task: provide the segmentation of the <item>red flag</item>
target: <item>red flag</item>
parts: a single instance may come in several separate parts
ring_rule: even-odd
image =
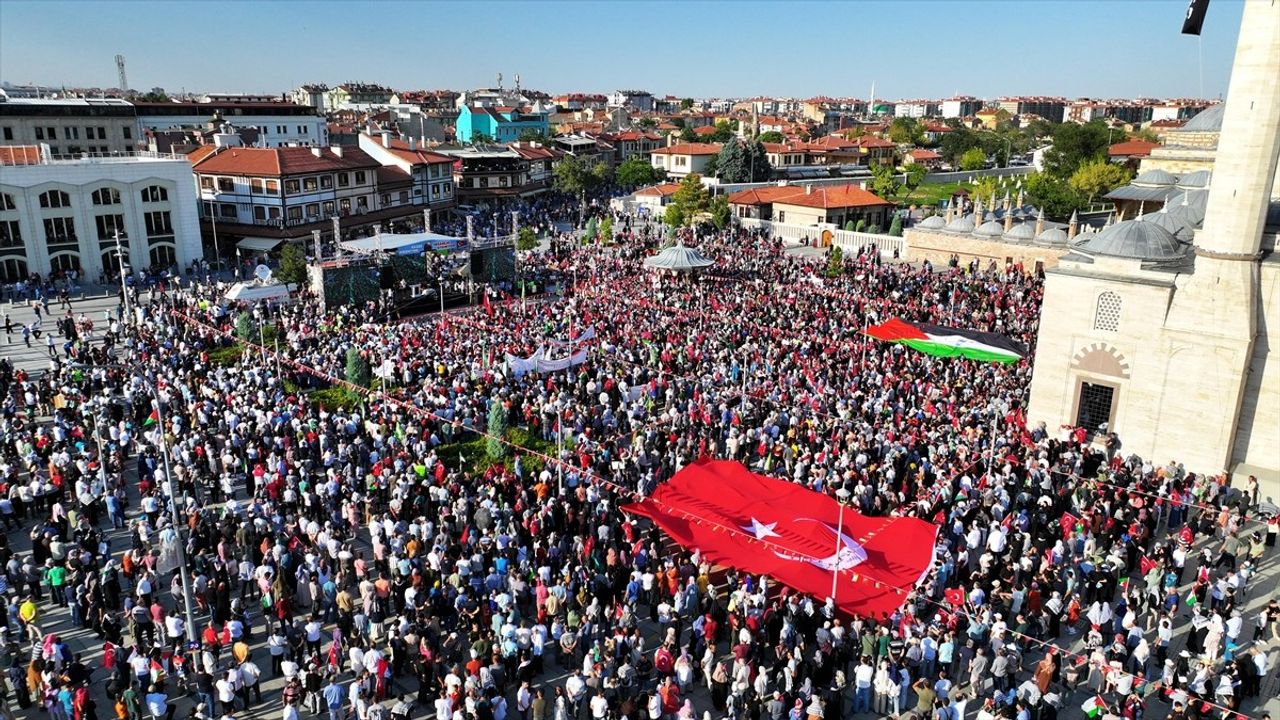
[[[1068,512],[1064,512],[1060,520],[1060,526],[1065,539],[1070,537],[1075,525],[1080,520]]]
[[[624,511],[650,518],[684,548],[698,547],[708,560],[753,573],[766,574],[795,589],[821,599],[831,595],[833,572],[838,572],[835,601],[845,613],[881,618],[896,611],[933,563],[937,526],[916,518],[870,518],[846,507],[840,524],[840,507],[834,499],[790,482],[753,474],[737,462],[701,460],[683,469],[654,493],[652,498],[623,507]]]
[[[1143,554],[1140,558],[1140,569],[1142,574],[1145,575],[1157,567],[1157,563]]]
[[[945,590],[944,594],[946,602],[955,607],[962,606],[965,602],[966,598],[965,593],[963,588],[951,588]]]
[[[491,317],[494,313],[493,308],[487,291],[485,291],[482,295],[483,306],[487,314]]]

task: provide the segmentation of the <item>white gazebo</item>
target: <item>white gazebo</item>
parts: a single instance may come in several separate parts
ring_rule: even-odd
[[[693,272],[715,264],[715,261],[704,256],[695,248],[691,248],[678,243],[644,260],[644,266],[650,269],[677,272]]]

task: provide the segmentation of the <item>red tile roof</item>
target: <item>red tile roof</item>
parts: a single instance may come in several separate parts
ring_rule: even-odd
[[[792,196],[804,194],[805,190],[803,186],[772,186],[748,189],[732,193],[727,197],[728,203],[742,205],[764,205],[779,201]]]
[[[935,151],[926,149],[912,149],[909,154],[912,158],[917,161],[936,160],[941,159],[941,155]]]
[[[684,143],[666,147],[654,149],[653,154],[688,155],[709,155],[718,154],[722,148],[722,144],[714,143],[705,144],[699,143]]]
[[[40,163],[41,159],[40,149],[38,146],[26,145],[18,146],[6,146],[0,147],[0,165],[35,165]]]
[[[889,206],[893,204],[855,185],[814,187],[811,192],[804,192],[775,201],[785,204],[823,209],[829,209],[853,207]]]
[[[408,186],[412,184],[412,178],[408,173],[398,167],[392,166],[381,166],[376,169],[377,179],[377,183],[380,188],[388,186],[396,186],[401,185]]]
[[[253,148],[229,148],[192,161],[194,173],[205,174],[279,176],[356,169],[378,168],[379,164],[358,148],[343,147],[341,157],[329,148],[282,148],[269,149]]]
[[[1145,157],[1149,155],[1153,149],[1160,147],[1161,144],[1142,140],[1131,140],[1111,145],[1108,149],[1108,154],[1113,157]]]
[[[391,153],[413,164],[425,164],[452,163],[454,159],[422,148],[411,149],[409,143],[395,138],[390,138],[389,147],[383,146]],[[379,135],[368,136],[379,145],[383,145],[382,139]]]
[[[636,192],[635,195],[646,196],[651,196],[666,197],[672,195],[679,189],[680,185],[675,183],[668,183],[647,187]]]
[[[717,132],[717,128],[713,126],[703,126],[694,129],[692,131],[695,135],[704,136],[708,136],[713,135]]]

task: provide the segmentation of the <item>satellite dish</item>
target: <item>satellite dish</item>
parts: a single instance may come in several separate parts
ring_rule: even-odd
[[[260,264],[255,267],[253,273],[254,277],[260,282],[264,284],[272,280],[272,271],[267,265]]]

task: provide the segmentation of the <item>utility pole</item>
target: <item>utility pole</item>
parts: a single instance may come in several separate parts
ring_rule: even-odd
[[[122,248],[120,231],[117,227],[113,233],[114,240],[117,254],[117,260],[121,286],[121,290],[124,300],[124,307],[126,315],[126,322],[132,324],[133,320],[133,316],[127,284],[127,279],[125,267],[125,263],[126,259]]]

